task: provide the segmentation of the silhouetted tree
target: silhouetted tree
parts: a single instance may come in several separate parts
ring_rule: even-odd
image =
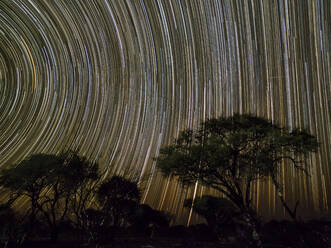
[[[84,226],[84,230],[88,240],[88,243],[101,243],[104,238],[105,234],[108,230],[107,231],[105,220],[105,216],[103,212],[99,210],[89,208],[82,212],[82,221]],[[107,233],[108,236],[113,234]]]
[[[0,244],[2,244],[2,247],[21,247],[23,244],[25,240],[27,233],[27,231],[25,227],[25,218],[17,213],[11,208],[7,205],[0,205]]]
[[[229,117],[221,117],[217,119],[211,119],[204,122],[198,130],[188,130],[181,132],[174,144],[162,148],[157,159],[157,165],[165,175],[177,176],[185,184],[192,184],[198,181],[205,185],[213,188],[224,194],[228,199],[232,201],[241,212],[242,217],[251,231],[252,246],[259,247],[261,243],[257,228],[258,224],[251,197],[251,186],[254,181],[268,177],[272,178],[278,191],[281,192],[281,184],[275,179],[279,168],[283,161],[288,161],[287,165],[292,164],[296,169],[305,170],[303,165],[304,157],[311,152],[315,152],[318,146],[316,138],[303,131],[297,130],[290,131],[273,124],[269,121],[262,118],[246,115],[236,115]]]
[[[11,195],[12,202],[26,196],[29,200],[30,206],[30,218],[31,228],[33,228],[37,214],[41,214],[50,228],[51,240],[56,241],[58,237],[58,225],[65,220],[71,207],[77,210],[83,208],[86,204],[87,199],[79,199],[79,193],[85,185],[84,184],[88,178],[97,173],[97,166],[89,164],[85,158],[81,158],[75,153],[68,152],[59,155],[39,154],[33,155],[10,168],[2,170],[0,177],[0,184],[9,190]]]
[[[139,203],[140,199],[140,192],[138,188],[137,183],[124,178],[120,176],[114,176],[101,184],[97,192],[97,197],[100,204],[102,210],[108,218],[107,222],[112,226],[119,227],[127,224],[129,217],[137,207]]]
[[[83,221],[86,210],[93,204],[96,191],[100,178],[98,164],[90,162],[86,157],[80,156],[76,152],[70,151],[65,153],[61,154],[65,162],[70,169],[68,177],[71,178],[72,188],[72,194],[69,201],[69,205],[70,217],[77,229],[81,230],[84,229],[84,221]]]
[[[49,175],[54,171],[61,166],[62,162],[58,156],[43,154],[36,154],[24,160],[17,165],[12,166],[11,168],[2,170],[0,177],[0,184],[4,187],[10,190],[10,195],[11,203],[23,197],[28,197],[30,204],[30,227],[33,231],[37,213],[42,210],[45,211],[44,205],[50,201],[46,195],[46,193],[50,185],[50,180]]]
[[[170,217],[167,213],[153,209],[148,205],[146,204],[142,204],[138,206],[137,206],[131,218],[130,217],[130,222],[134,230],[139,233],[149,234],[152,238],[155,230],[161,227],[169,227]]]
[[[235,222],[234,219],[240,217],[239,211],[232,202],[225,198],[221,198],[208,195],[204,195],[201,197],[195,198],[193,202],[192,199],[186,199],[184,203],[184,207],[190,208],[192,207],[194,212],[206,219],[208,225],[215,233],[224,237],[226,230],[233,226]]]

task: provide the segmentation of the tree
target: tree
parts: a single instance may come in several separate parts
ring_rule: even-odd
[[[84,224],[84,233],[83,237],[87,239],[88,243],[97,243],[95,244],[101,243],[105,239],[105,235],[109,241],[109,236],[111,235],[105,227],[105,217],[103,212],[92,208],[87,208],[82,214],[82,220]]]
[[[251,186],[254,181],[271,178],[277,189],[281,191],[281,184],[276,180],[276,176],[283,161],[287,161],[286,165],[292,165],[296,168],[305,171],[304,158],[311,152],[317,151],[318,143],[315,137],[302,130],[297,129],[290,131],[276,125],[265,119],[253,116],[236,114],[230,117],[222,117],[208,120],[202,124],[198,130],[186,130],[181,133],[174,143],[161,149],[157,161],[157,165],[165,175],[177,176],[183,184],[192,184],[198,181],[203,184],[213,188],[224,194],[241,211],[242,215],[251,231],[254,246],[260,246],[259,236],[257,232],[257,218],[252,204],[251,193]]]
[[[70,167],[70,171],[68,171],[67,177],[71,179],[72,189],[72,193],[69,202],[69,210],[71,215],[71,219],[75,225],[78,230],[84,231],[84,225],[85,213],[86,211],[94,201],[94,197],[96,193],[96,189],[100,179],[99,171],[99,167],[97,163],[92,163],[85,157],[77,155],[77,152],[69,151],[61,155],[66,162],[68,167]]]
[[[137,183],[124,178],[120,176],[113,176],[113,177],[101,184],[97,192],[97,197],[100,204],[102,210],[108,218],[108,222],[111,226],[118,227],[122,226],[128,223],[129,216],[137,207],[139,203],[140,199],[140,192],[138,188]]]
[[[24,216],[21,216],[7,205],[0,205],[0,224],[1,222],[0,231],[0,244],[2,244],[2,247],[21,247],[23,244],[25,240],[26,235],[25,220]]]
[[[84,158],[80,158],[76,153],[68,152],[59,155],[41,154],[37,154],[33,155],[16,165],[2,171],[0,177],[0,184],[10,191],[11,198],[11,203],[22,198],[27,197],[31,206],[30,221],[31,229],[33,229],[37,214],[40,214],[45,220],[50,229],[51,239],[56,242],[58,235],[58,225],[66,219],[70,210],[70,206],[82,209],[82,205],[86,204],[86,199],[80,199],[79,194],[86,181],[97,173],[97,165],[92,165]],[[78,200],[79,203],[73,203],[74,200]],[[80,204],[80,207],[76,206]]]
[[[153,237],[155,229],[162,227],[167,227],[169,226],[170,218],[171,217],[168,213],[161,211],[156,210],[151,208],[149,205],[145,204],[140,204],[135,210],[133,214],[130,219],[131,227],[138,233],[142,233],[146,234],[148,233],[150,237]]]
[[[48,175],[58,167],[61,163],[59,157],[52,155],[40,154],[36,154],[21,162],[17,165],[12,166],[8,169],[1,170],[0,180],[0,184],[5,188],[10,190],[10,204],[23,197],[27,197],[30,202],[30,229],[32,232],[36,220],[36,216],[40,209],[43,209],[43,202],[45,202],[47,198],[45,198],[45,191],[49,184],[49,180]]]
[[[239,215],[238,209],[236,208],[232,202],[225,198],[216,197],[208,195],[202,195],[204,196],[193,199],[186,199],[184,202],[184,207],[191,208],[192,206],[193,211],[199,215],[205,218],[209,227],[218,235],[224,233],[225,229],[234,224],[234,218],[238,217]]]

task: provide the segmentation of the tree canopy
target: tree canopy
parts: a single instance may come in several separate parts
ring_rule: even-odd
[[[123,176],[115,175],[103,182],[100,177],[98,164],[90,161],[76,152],[70,151],[57,154],[34,154],[20,162],[0,171],[0,184],[2,191],[5,195],[0,205],[0,216],[4,225],[1,231],[11,243],[15,236],[19,242],[26,237],[33,239],[38,233],[47,230],[52,241],[57,241],[59,233],[64,230],[71,231],[82,241],[102,243],[106,240],[110,241],[116,231],[122,231],[129,227],[136,232],[143,230],[154,232],[157,227],[168,226],[169,219],[167,214],[153,209],[147,205],[139,205],[141,195],[137,181],[127,179]],[[24,207],[18,212],[13,211],[17,206]],[[16,223],[20,228],[16,228]],[[17,235],[13,235],[16,231]]]
[[[165,147],[160,150],[160,154],[157,160],[157,165],[165,175],[177,176],[185,184],[193,184],[198,180],[203,184],[214,188],[223,193],[227,197],[240,209],[250,207],[251,201],[250,193],[252,182],[261,179],[268,177],[275,177],[282,162],[286,160],[297,169],[305,170],[304,162],[303,158],[311,152],[317,151],[318,143],[315,137],[303,131],[297,129],[290,131],[285,128],[282,128],[265,119],[248,115],[236,115],[229,117],[221,117],[217,119],[211,119],[203,123],[198,130],[186,130],[182,132],[173,144]]]
[[[114,176],[109,179],[101,184],[97,192],[97,197],[99,202],[101,206],[102,211],[110,218],[109,222],[114,226],[120,226],[128,222],[128,215],[132,214],[137,207],[139,203],[141,194],[137,184],[137,182],[131,181],[123,177],[119,176]]]
[[[84,158],[79,156],[73,152],[67,152],[59,155],[45,154],[37,154],[33,155],[16,165],[2,171],[0,177],[0,184],[10,191],[10,201],[11,203],[23,197],[27,197],[31,206],[30,211],[30,221],[32,229],[37,214],[41,214],[50,228],[51,235],[53,240],[57,240],[58,228],[59,222],[63,221],[67,215],[69,210],[80,210],[86,206],[88,199],[84,193],[90,179],[96,179],[98,176],[98,165],[91,163]]]
[[[246,213],[247,221],[251,223],[254,218],[254,209],[252,205],[251,188],[254,181],[271,178],[275,184],[286,210],[291,211],[282,197],[282,185],[276,179],[281,164],[285,161],[287,166],[291,165],[300,170],[306,171],[305,158],[310,152],[315,152],[319,146],[315,137],[303,130],[296,129],[290,130],[284,127],[280,127],[263,118],[249,115],[243,115],[235,114],[234,116],[214,118],[202,123],[198,130],[183,130],[174,143],[161,149],[157,161],[157,165],[165,175],[177,176],[183,184],[193,184],[198,181],[204,185],[214,188],[225,195],[241,212]]]

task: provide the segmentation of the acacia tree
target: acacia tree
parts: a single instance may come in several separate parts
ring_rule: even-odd
[[[127,223],[129,219],[129,215],[133,213],[138,206],[140,199],[140,192],[138,188],[137,183],[129,180],[123,177],[116,175],[101,184],[97,192],[97,197],[100,204],[102,210],[107,218],[106,222],[108,222],[110,226],[117,227]]]
[[[58,235],[58,227],[59,223],[65,220],[72,205],[77,206],[78,203],[73,203],[74,200],[82,200],[77,195],[80,189],[89,177],[93,177],[97,170],[97,165],[91,165],[84,159],[80,159],[77,154],[69,152],[58,155],[42,154],[36,154],[9,168],[1,171],[0,180],[0,185],[9,190],[11,197],[11,204],[24,197],[29,199],[30,207],[30,220],[31,230],[33,228],[37,214],[40,214],[45,220],[50,229],[51,239],[56,242]],[[78,206],[84,205],[84,202]]]
[[[251,231],[253,246],[261,246],[257,229],[257,220],[251,197],[251,188],[253,182],[271,177],[277,189],[281,190],[281,184],[276,180],[276,176],[283,161],[287,161],[286,165],[291,165],[300,170],[305,170],[304,159],[310,152],[316,151],[318,144],[316,138],[304,131],[295,129],[291,131],[273,124],[265,119],[253,116],[236,114],[230,117],[222,117],[208,120],[202,124],[198,130],[186,130],[181,133],[174,143],[161,149],[157,161],[157,165],[165,175],[177,176],[183,184],[193,184],[197,181],[205,185],[213,188],[224,194],[228,199],[232,201],[241,212],[243,217]]]
[[[43,196],[46,189],[49,185],[49,181],[48,177],[49,173],[57,168],[61,163],[60,158],[54,155],[40,154],[36,154],[9,168],[1,171],[0,179],[0,183],[2,186],[10,191],[9,202],[11,205],[17,200],[23,197],[28,198],[30,203],[30,231],[32,232],[34,228],[35,223],[37,214],[42,208],[41,199]]]
[[[97,186],[100,180],[99,167],[97,163],[92,163],[85,157],[77,155],[77,152],[70,151],[65,153],[61,154],[68,168],[71,167],[66,176],[70,179],[71,187],[71,196],[68,203],[71,216],[71,219],[75,225],[77,229],[82,230],[84,229],[84,225],[85,213],[86,211],[94,201]]]

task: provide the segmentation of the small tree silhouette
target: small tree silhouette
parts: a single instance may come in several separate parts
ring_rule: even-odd
[[[206,219],[208,225],[220,238],[224,238],[227,231],[229,229],[233,226],[235,222],[235,218],[240,218],[240,213],[239,211],[232,202],[225,198],[221,198],[208,195],[204,195],[201,197],[195,198],[194,201],[191,199],[186,199],[184,203],[184,207],[190,208],[192,207],[194,212]]]
[[[109,225],[116,227],[124,226],[128,224],[129,217],[137,207],[139,203],[140,199],[140,192],[138,188],[137,183],[124,178],[120,176],[114,176],[101,184],[97,192],[97,197],[100,204],[102,210],[107,217]]]
[[[135,210],[133,214],[130,219],[130,223],[133,229],[138,233],[148,234],[151,237],[153,237],[155,230],[161,227],[169,227],[170,217],[167,213],[153,209],[148,205],[146,204],[140,204]]]

